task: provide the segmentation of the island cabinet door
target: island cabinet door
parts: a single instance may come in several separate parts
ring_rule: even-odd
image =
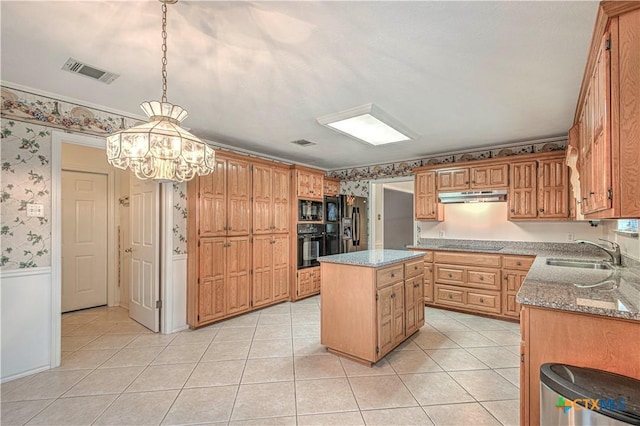
[[[381,289],[377,291],[378,325],[378,345],[377,352],[378,358],[382,357],[404,339],[405,335],[405,322],[404,281]]]
[[[405,315],[406,335],[409,335],[416,331],[418,327],[418,317],[416,301],[416,294],[414,290],[416,281],[417,282],[416,278],[412,278],[405,281],[404,292],[405,300],[404,300],[406,309],[405,311]],[[420,280],[423,277],[419,277]]]

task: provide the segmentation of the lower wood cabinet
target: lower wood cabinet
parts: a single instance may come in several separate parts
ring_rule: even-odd
[[[262,235],[254,237],[253,248],[253,274],[252,297],[252,307],[260,307],[278,301],[287,299],[289,294],[289,239],[287,234],[274,234],[272,235]]]
[[[410,249],[410,251],[424,252],[423,269],[423,298],[425,304],[434,302],[433,270],[433,252],[428,250],[413,248]]]
[[[470,252],[434,252],[433,281],[434,290],[432,303],[436,306],[449,307],[467,311],[517,319],[519,315],[519,306],[516,301],[516,295],[534,260],[533,256],[502,255]]]
[[[329,351],[369,365],[378,361],[424,325],[423,257],[404,262],[400,262],[379,268],[322,262],[321,266],[323,279],[321,297],[321,343],[327,347]]]
[[[298,299],[316,294],[320,292],[321,284],[321,267],[304,268],[297,271],[296,276],[297,281],[296,284],[296,299]]]
[[[195,316],[195,323],[199,325],[211,322],[217,319],[249,310],[250,306],[250,243],[248,235],[243,237],[234,237],[202,238],[199,242],[198,248],[200,269],[196,284],[195,300],[190,300]]]

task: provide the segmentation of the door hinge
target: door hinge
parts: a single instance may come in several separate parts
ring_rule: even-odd
[[[379,296],[377,293],[376,296],[375,300],[378,301],[379,300]]]
[[[200,315],[197,315],[197,320],[199,323],[200,319]]]
[[[253,301],[250,301],[250,307],[253,307]]]
[[[253,269],[250,269],[250,274],[253,274]]]
[[[611,188],[607,190],[607,197],[609,200],[613,200],[613,191]]]
[[[379,351],[379,346],[376,346],[376,352],[378,355]]]
[[[250,243],[253,243],[253,237],[250,237]]]
[[[162,302],[161,300],[157,300],[156,303],[156,309],[161,309],[162,307]]]
[[[198,241],[198,247],[202,246],[201,245],[201,241]]]
[[[201,197],[201,193],[199,192],[198,191],[197,197],[200,198]]]
[[[605,42],[605,50],[610,50],[611,48],[611,40],[609,39],[608,38]]]
[[[198,278],[197,281],[198,284],[200,284],[200,278]]]
[[[197,231],[198,236],[199,235],[201,234],[201,230],[199,228]]]

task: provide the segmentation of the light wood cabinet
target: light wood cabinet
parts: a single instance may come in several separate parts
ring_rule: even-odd
[[[335,196],[339,194],[340,192],[340,180],[335,178],[329,178],[325,176],[324,179],[324,195],[327,196]]]
[[[640,174],[637,169],[640,162],[640,147],[637,142],[640,131],[640,35],[640,4],[636,2],[601,2],[599,9],[573,123],[577,130],[579,145],[577,167],[580,183],[580,199],[578,203],[586,219],[611,218],[640,218]]]
[[[508,164],[493,164],[491,165],[479,166],[470,168],[470,188],[476,190],[485,189],[506,188],[508,185]]]
[[[222,236],[245,235],[250,234],[251,212],[251,175],[249,162],[233,158],[227,158],[218,154],[216,158],[216,170],[209,175],[201,176],[190,185],[196,187],[194,192],[199,201],[200,221],[199,235],[203,237]]]
[[[187,322],[193,328],[198,327],[287,299],[289,294],[290,282],[289,230],[291,209],[290,202],[290,179],[289,168],[270,162],[230,153],[216,153],[216,171],[209,175],[197,177],[188,183],[187,243],[188,247],[187,270]]]
[[[512,163],[510,169],[510,183],[508,199],[509,209],[508,220],[523,219],[530,219],[537,218],[537,161],[528,161],[519,163]]]
[[[286,168],[260,164],[256,164],[252,166],[253,182],[253,234],[285,233],[289,232],[289,214],[290,210],[289,179],[289,170]]]
[[[492,315],[507,318],[517,319],[519,315],[519,306],[516,302],[515,297],[526,275],[534,260],[533,256],[500,255],[487,253],[455,252],[435,251],[433,255],[434,265],[433,288],[434,286],[433,304],[442,307],[449,307],[461,310]]]
[[[469,172],[469,168],[457,168],[453,169],[437,170],[437,190],[442,192],[469,189],[470,185]]]
[[[295,170],[296,176],[296,193],[298,198],[307,199],[323,199],[324,179],[324,175],[322,171],[317,171],[296,166]]]
[[[522,342],[521,346],[520,383],[520,425],[540,425],[540,368],[542,364],[550,362],[603,370],[640,380],[640,364],[634,356],[640,353],[640,339],[631,337],[640,335],[640,322],[586,314],[528,306],[523,306],[520,323]]]
[[[509,220],[566,220],[570,219],[569,194],[569,169],[566,163],[563,153],[552,153],[548,154],[541,154],[539,159],[523,162],[512,163],[510,169],[509,206]]]
[[[226,316],[249,310],[250,255],[249,236],[242,237],[224,237],[204,238],[199,241],[200,272],[197,281],[197,301],[198,311],[196,315],[196,321],[198,325],[211,322]]]
[[[296,294],[297,298],[301,298],[316,294],[320,291],[321,281],[321,271],[320,267],[312,267],[298,270],[296,274],[297,281],[296,284]]]
[[[436,172],[432,171],[416,172],[414,179],[414,201],[415,219],[423,221],[431,220],[444,221],[444,212],[443,205],[438,202],[438,198],[436,190]]]
[[[321,296],[321,343],[327,347],[329,351],[369,365],[378,361],[424,325],[424,309],[422,285],[423,257],[378,268],[321,262],[323,285]]]
[[[434,299],[433,276],[433,252],[423,249],[411,248],[410,251],[416,251],[424,253],[423,264],[423,288],[424,304],[431,303]]]
[[[284,300],[288,297],[289,281],[289,245],[288,236],[284,235],[274,234],[272,235],[261,235],[254,237],[253,246],[253,278],[252,307],[260,307],[271,303],[275,301]]]

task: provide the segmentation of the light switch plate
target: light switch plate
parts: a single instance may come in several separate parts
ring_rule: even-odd
[[[27,204],[26,209],[28,218],[29,217],[43,217],[44,215],[44,205],[40,204]]]

